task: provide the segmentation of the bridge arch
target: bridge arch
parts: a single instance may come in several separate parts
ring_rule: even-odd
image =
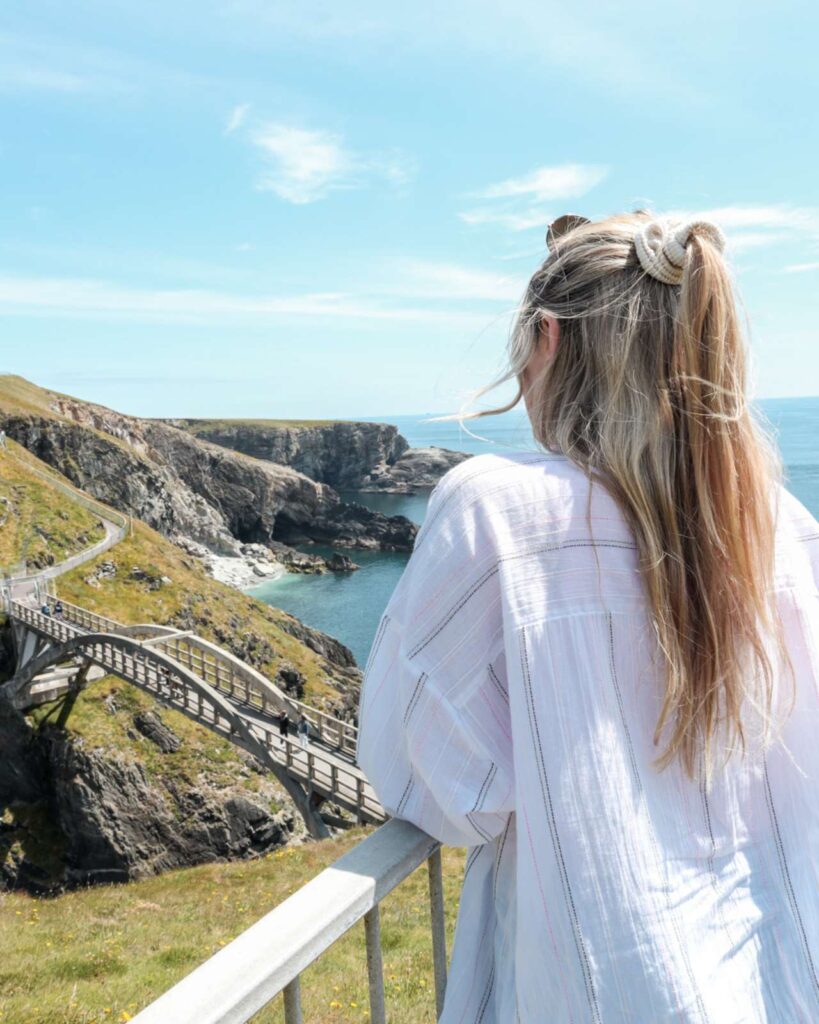
[[[145,646],[137,640],[115,633],[98,632],[94,633],[76,632],[64,639],[55,640],[43,651],[26,662],[0,690],[5,698],[18,709],[26,709],[31,685],[37,675],[66,660],[78,658],[95,665],[154,696],[165,697],[175,709],[247,750],[272,772],[291,798],[301,814],[310,833],[316,838],[326,838],[330,832],[306,792],[275,759],[226,697],[192,671],[159,650]],[[173,693],[174,683],[183,687],[181,697]],[[195,696],[195,709],[189,708],[189,695]]]

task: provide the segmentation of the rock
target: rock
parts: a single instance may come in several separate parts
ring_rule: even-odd
[[[340,421],[318,424],[290,425],[286,423],[172,419],[165,422],[190,432],[196,437],[255,458],[293,468],[314,480],[338,488],[399,493],[415,493],[433,487],[447,470],[470,456],[464,453],[435,446],[412,448],[394,425],[383,423]]]
[[[159,779],[149,776],[141,763],[119,750],[89,749],[70,733],[49,725],[35,731],[19,713],[0,701],[0,808],[8,812],[0,822],[0,881],[5,888],[22,888],[44,893],[99,882],[120,882],[216,860],[259,856],[305,834],[304,824],[289,802],[273,813],[266,805],[274,791],[281,799],[281,791],[263,774],[257,780],[258,793],[248,794],[238,784],[219,788],[202,781],[189,781],[177,772]],[[160,744],[172,733],[152,710],[133,717],[137,730]],[[48,868],[37,859],[48,846]],[[247,768],[256,769],[247,755]]]
[[[171,729],[166,725],[155,711],[149,710],[135,715],[133,720],[135,726],[140,733],[150,740],[164,753],[172,753],[179,749],[181,741]]]
[[[279,666],[274,681],[278,686],[288,694],[300,700],[304,697],[305,689],[305,677],[296,666],[289,662],[286,662]]]
[[[293,468],[313,480],[339,488],[357,489],[375,466],[394,463],[409,446],[405,439],[392,424],[349,421],[333,421],[319,424],[291,425],[285,421],[278,423],[173,419],[166,422],[191,433],[201,439],[254,458]]]
[[[328,567],[333,571],[352,571],[361,567],[355,563],[347,556],[334,551],[330,558],[326,560]]]
[[[434,446],[429,447],[409,448],[394,463],[375,469],[358,489],[364,491],[377,491],[393,493],[413,493],[432,488],[449,469],[472,456],[467,453],[460,452]]]

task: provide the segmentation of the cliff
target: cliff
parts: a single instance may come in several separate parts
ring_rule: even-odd
[[[244,420],[202,420],[176,419],[164,421],[190,433],[195,437],[252,457],[292,468],[316,481],[347,489],[356,489],[362,486],[376,467],[392,465],[410,446],[394,425],[381,423],[342,421],[291,424],[286,421]]]
[[[470,456],[466,454],[435,446],[413,448],[392,424],[354,421],[309,422],[270,420],[215,420],[173,419],[162,422],[184,430],[197,438],[252,457],[295,469],[316,481],[351,490],[411,493],[431,489],[448,469]]]
[[[232,452],[165,423],[126,416],[112,410],[41,389],[15,378],[0,378],[0,422],[9,436],[92,495],[140,519],[178,543],[190,542],[216,554],[242,557],[242,544],[270,544],[273,558],[288,562],[279,545],[310,541],[345,547],[411,551],[417,527],[403,516],[386,516],[355,503],[344,503],[334,489],[290,467]]]
[[[43,711],[29,721],[0,701],[0,886],[46,892],[99,882],[125,881],[180,867],[213,861],[254,857],[305,836],[303,823],[281,788],[251,758],[169,710],[155,709],[149,699],[124,683],[108,677],[81,696],[65,730],[54,726]]]

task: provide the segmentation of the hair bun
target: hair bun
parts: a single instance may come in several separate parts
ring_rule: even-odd
[[[667,218],[659,218],[647,222],[638,229],[634,236],[635,248],[641,265],[648,274],[667,284],[679,284],[682,279],[687,244],[693,234],[705,236],[722,252],[725,247],[725,236],[717,225],[709,221],[694,219],[683,222],[675,222]]]

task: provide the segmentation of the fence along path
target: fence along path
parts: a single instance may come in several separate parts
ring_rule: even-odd
[[[9,695],[17,707],[24,708],[30,703],[31,686],[37,676],[51,666],[78,657],[130,682],[254,754],[263,754],[262,760],[275,769],[281,781],[283,772],[291,779],[306,786],[308,794],[331,800],[357,816],[357,820],[380,823],[387,818],[373,791],[355,762],[339,749],[332,749],[319,738],[303,749],[288,736],[280,736],[277,724],[267,717],[275,703],[275,693],[255,692],[238,673],[231,677],[218,659],[205,656],[220,650],[199,638],[178,634],[144,640],[111,630],[116,623],[63,602],[65,611],[83,622],[51,616],[20,602],[11,601],[8,614],[16,622],[53,643],[23,666],[7,686],[13,687]],[[69,692],[74,680],[64,677],[53,682],[53,698]],[[197,652],[197,640],[205,646],[206,651]],[[175,657],[178,650],[190,664]]]

